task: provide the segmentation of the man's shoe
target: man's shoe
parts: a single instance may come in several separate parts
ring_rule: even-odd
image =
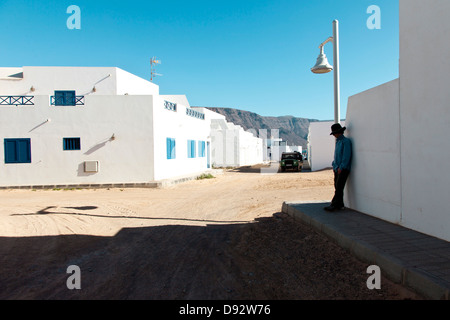
[[[345,208],[344,206],[340,207],[337,207],[333,205],[331,205],[329,206],[324,208],[324,210],[331,212],[335,211],[344,210]]]

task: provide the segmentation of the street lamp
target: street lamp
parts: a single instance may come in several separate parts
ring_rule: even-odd
[[[320,53],[315,66],[310,70],[316,74],[323,74],[331,72],[334,68],[334,93],[335,117],[335,123],[340,123],[340,86],[339,63],[339,24],[338,20],[333,20],[333,37],[330,37],[324,42],[319,46]],[[330,65],[326,56],[324,52],[324,45],[329,42],[333,42],[334,67]]]

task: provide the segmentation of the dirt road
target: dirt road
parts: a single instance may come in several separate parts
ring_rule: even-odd
[[[367,290],[366,265],[356,260],[348,253],[308,227],[294,222],[280,211],[283,201],[329,200],[333,193],[331,171],[261,175],[259,167],[227,171],[213,179],[191,181],[164,189],[26,190],[0,190],[0,299],[200,299],[317,300],[334,299],[420,299],[413,293],[383,278],[381,290]],[[66,283],[69,276],[67,267],[77,265],[81,271],[81,290],[68,290]]]

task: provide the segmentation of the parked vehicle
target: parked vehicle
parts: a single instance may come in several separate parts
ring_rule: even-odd
[[[297,152],[283,152],[281,157],[280,164],[280,169],[283,173],[287,170],[302,171],[303,163],[303,157],[301,153]]]

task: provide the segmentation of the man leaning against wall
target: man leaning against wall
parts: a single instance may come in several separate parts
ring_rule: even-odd
[[[352,152],[352,141],[343,135],[347,127],[342,127],[338,122],[331,127],[332,131],[330,135],[333,135],[336,139],[334,158],[332,165],[334,173],[334,178],[335,194],[332,200],[331,205],[324,208],[327,211],[331,212],[345,209],[344,202],[344,191],[345,185],[351,170]]]

